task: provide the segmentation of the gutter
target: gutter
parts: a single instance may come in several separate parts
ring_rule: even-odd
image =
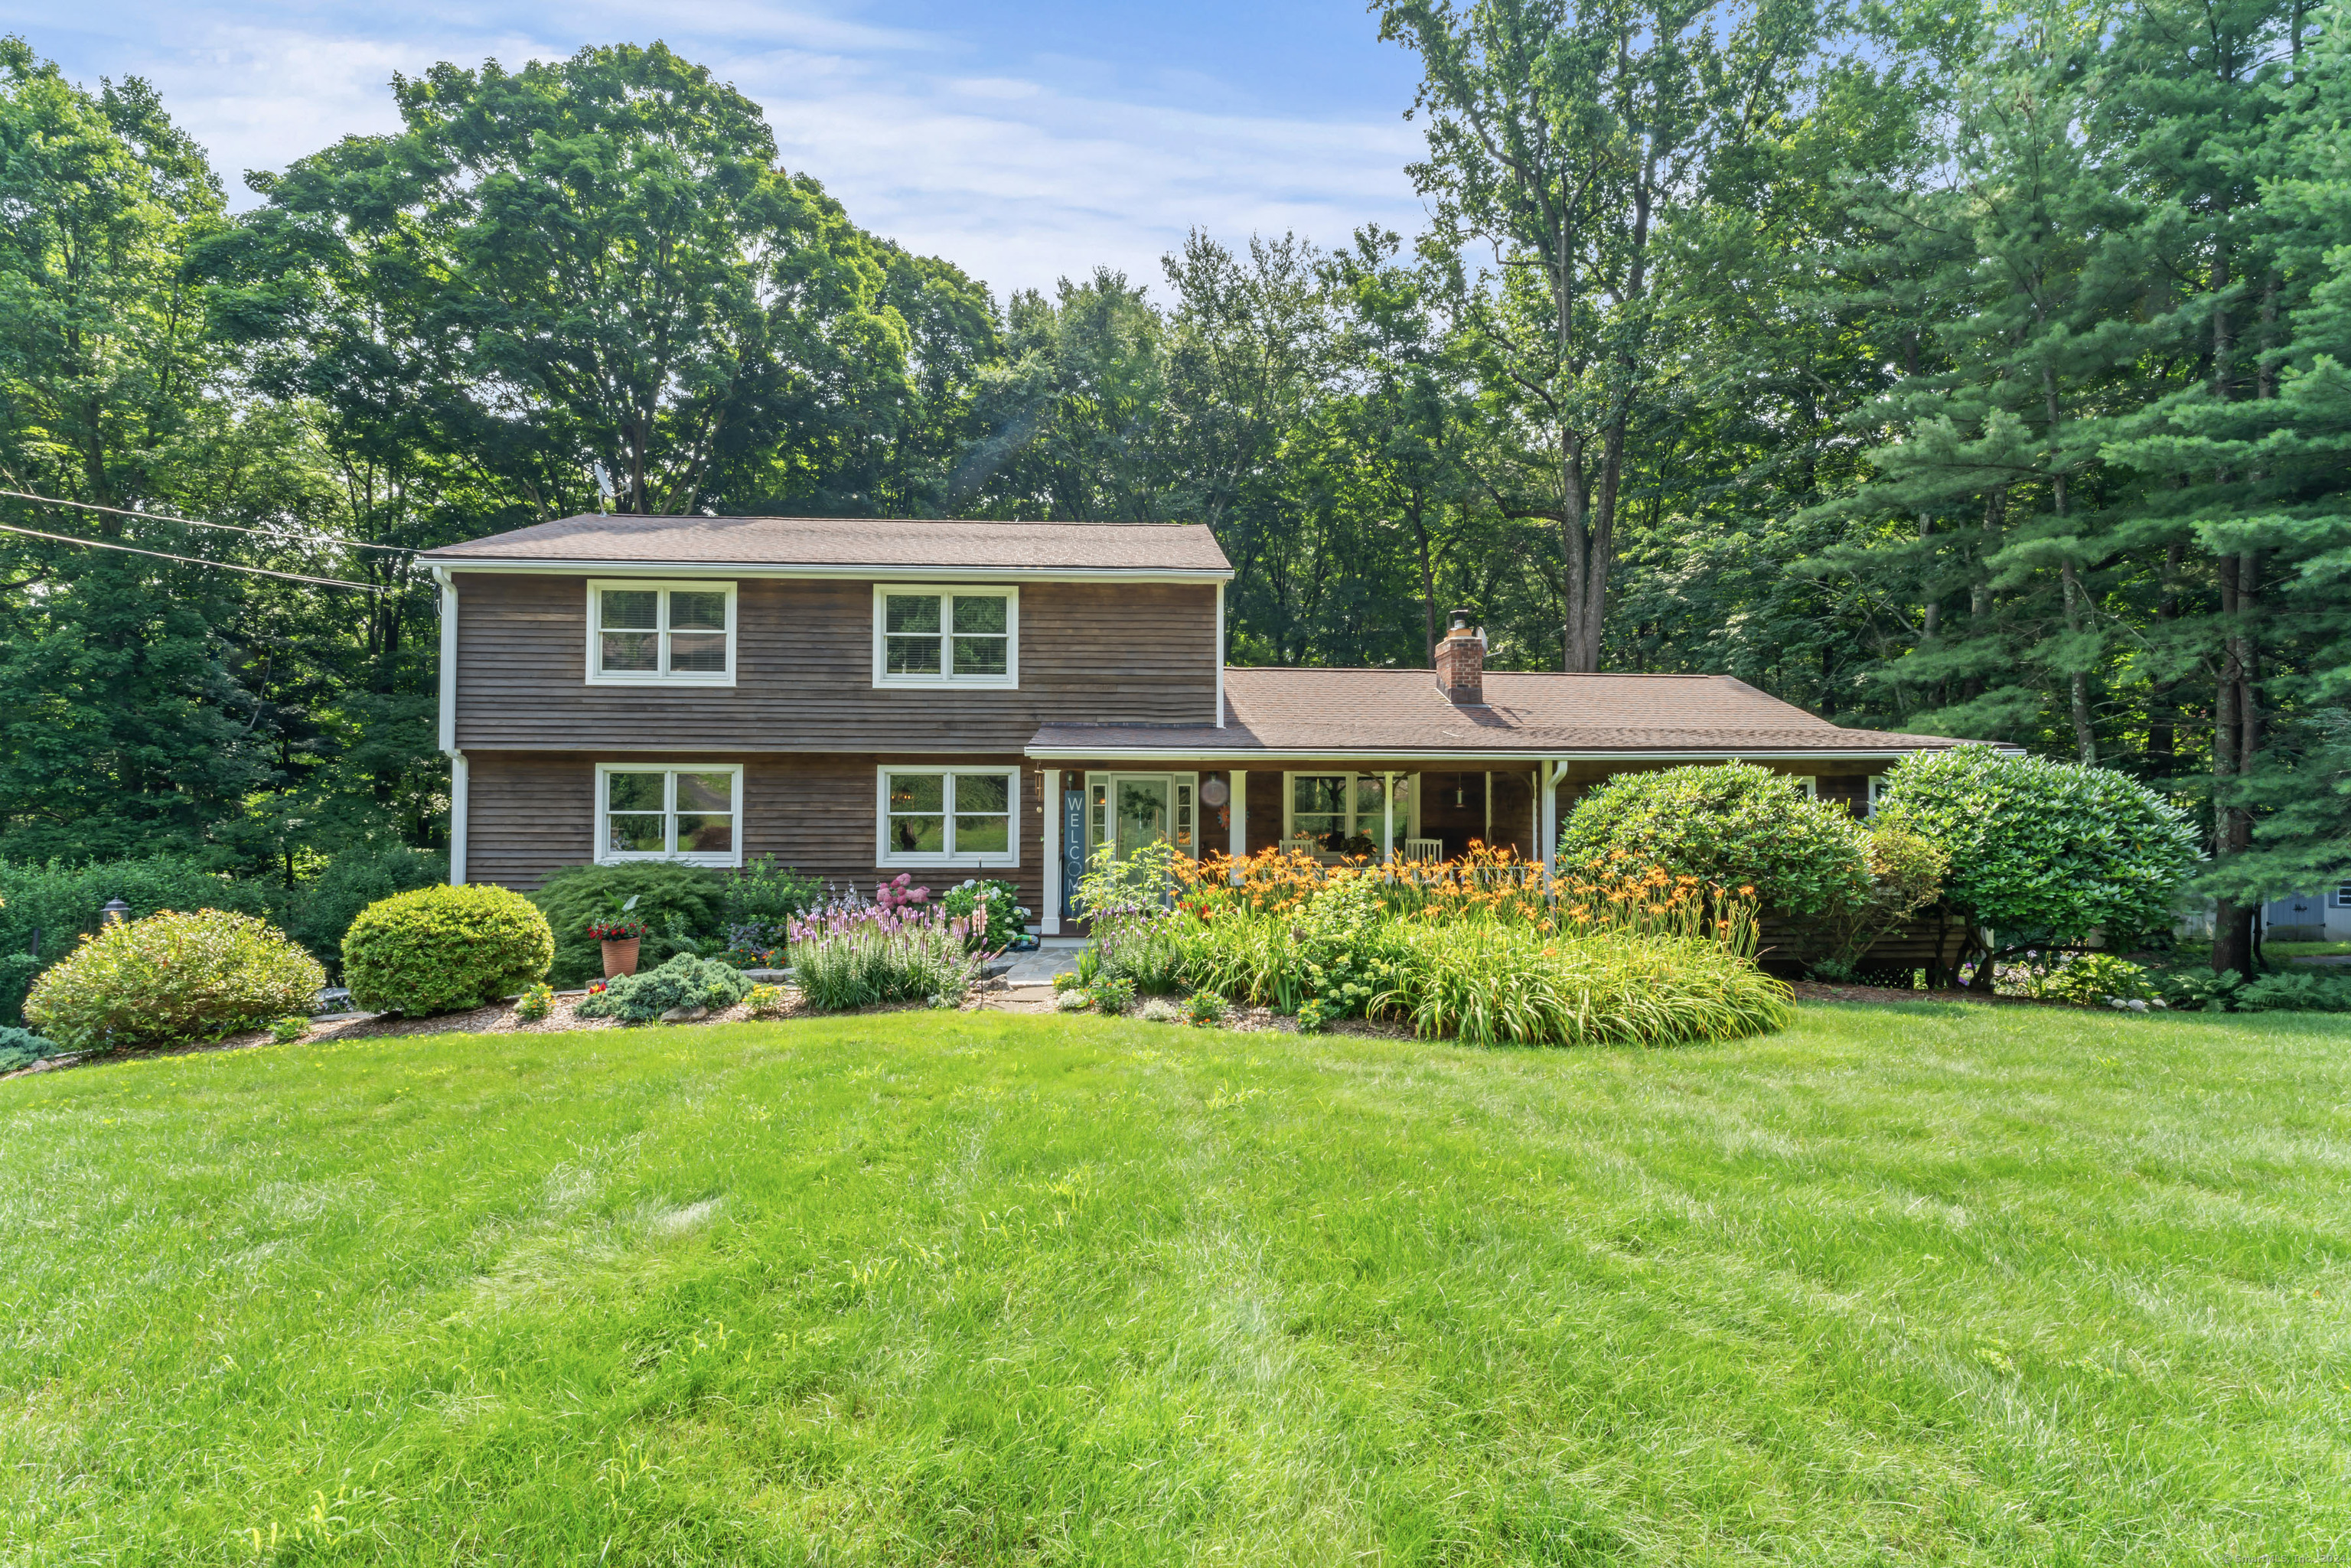
[[[569,559],[440,557],[426,559],[437,577],[449,570],[552,575],[643,573],[675,578],[830,579],[888,581],[1096,581],[1222,585],[1236,575],[1231,569],[950,567],[891,564],[811,565],[771,562],[716,562],[622,559]]]
[[[1279,761],[1334,761],[1453,763],[1491,768],[1501,762],[1518,762],[1531,766],[1547,762],[1606,761],[1673,761],[1695,763],[1742,760],[1811,760],[1832,761],[1881,760],[1951,748],[1941,745],[1884,747],[1874,749],[1770,749],[1659,751],[1523,749],[1458,752],[1347,749],[1265,750],[1208,745],[1187,747],[1029,747],[1022,755],[1041,761],[1081,761],[1097,759],[1180,760],[1229,759],[1234,766]],[[2023,756],[2023,748],[2003,745],[1994,747],[2006,755]]]

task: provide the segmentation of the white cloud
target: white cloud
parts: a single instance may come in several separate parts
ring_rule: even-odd
[[[465,64],[561,57],[585,38],[662,38],[763,104],[788,166],[818,177],[861,225],[957,264],[1003,294],[1108,265],[1157,286],[1160,258],[1195,225],[1235,243],[1250,232],[1299,232],[1328,246],[1373,220],[1410,233],[1422,219],[1402,166],[1420,150],[1417,135],[1393,115],[1337,111],[1323,119],[1259,111],[1196,70],[1141,70],[1157,96],[1122,93],[1113,67],[1057,56],[985,59],[946,36],[737,0],[661,15],[618,3],[565,9],[563,39],[546,36],[553,16],[405,5],[395,14],[264,5],[103,15],[61,35],[53,17],[6,20],[81,79],[141,73],[155,83],[173,114],[206,145],[239,202],[243,170],[278,167],[345,134],[385,132],[398,125],[387,86],[395,71],[415,76],[441,59]],[[0,0],[4,18],[24,0]]]

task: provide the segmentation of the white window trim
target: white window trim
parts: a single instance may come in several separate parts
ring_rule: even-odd
[[[2331,904],[2336,908],[2351,908],[2351,882],[2344,882],[2336,884],[2332,893]]]
[[[1178,845],[1178,852],[1190,859],[1203,858],[1203,809],[1198,797],[1202,775],[1197,772],[1160,772],[1148,769],[1090,770],[1083,775],[1088,841],[1088,865],[1112,843],[1115,830],[1109,819],[1110,806],[1106,792],[1110,784],[1123,779],[1165,779],[1169,785],[1169,830],[1167,841],[1175,843],[1177,834],[1177,817],[1188,813],[1192,847],[1187,852]],[[1098,789],[1105,792],[1101,800],[1096,799]]]
[[[736,582],[700,580],[592,579],[587,581],[586,684],[592,685],[733,687],[737,684],[737,598]],[[724,672],[606,672],[601,669],[601,595],[607,591],[655,591],[659,595],[656,628],[661,664],[665,665],[669,657],[667,592],[675,590],[693,591],[723,591],[725,595],[726,667]]]
[[[744,768],[739,762],[675,762],[665,760],[601,762],[594,765],[596,863],[664,862],[716,868],[734,868],[742,865],[745,828],[743,810]],[[725,853],[675,851],[675,775],[684,772],[714,773],[728,772],[732,779],[733,848]],[[664,773],[664,812],[665,824],[664,840],[672,847],[661,852],[620,852],[610,849],[608,774],[615,772],[643,773],[657,771]]]
[[[901,869],[1019,869],[1020,862],[1022,801],[1022,769],[1017,766],[969,767],[910,764],[879,766],[876,769],[876,818],[875,828],[876,866]],[[1008,779],[1010,787],[1007,852],[973,854],[940,853],[904,853],[893,851],[889,840],[889,782],[892,773],[914,775],[986,776]],[[946,803],[946,831],[953,834],[954,802],[951,796]]]
[[[875,688],[958,689],[1018,689],[1019,683],[1019,589],[1015,585],[876,582],[873,586],[872,610],[872,684]],[[1007,603],[1007,672],[1002,675],[954,675],[951,671],[951,653],[943,645],[940,674],[890,674],[886,669],[885,598],[891,596],[1001,597]],[[952,636],[951,609],[942,607],[942,644]]]
[[[1405,838],[1421,836],[1422,773],[1407,769],[1325,769],[1305,768],[1282,773],[1282,846],[1287,848],[1295,836],[1295,779],[1301,777],[1346,777],[1350,821],[1357,823],[1355,831],[1359,835],[1367,831],[1376,842],[1385,819],[1375,815],[1365,827],[1356,803],[1358,781],[1364,779],[1394,779],[1407,790],[1406,810],[1396,821],[1395,841],[1399,848]]]
[[[1866,776],[1866,783],[1863,814],[1865,818],[1874,817],[1876,812],[1887,777],[1882,773],[1874,773]]]

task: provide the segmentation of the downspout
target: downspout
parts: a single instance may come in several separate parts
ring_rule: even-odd
[[[1216,706],[1215,727],[1226,727],[1225,699],[1225,673],[1227,641],[1224,584],[1220,580],[1216,586],[1217,632],[1216,658],[1215,702]]]
[[[450,760],[449,883],[455,886],[466,883],[469,802],[469,768],[467,759],[457,745],[458,594],[447,568],[436,564],[430,570],[440,589],[440,654],[437,734],[438,747]]]

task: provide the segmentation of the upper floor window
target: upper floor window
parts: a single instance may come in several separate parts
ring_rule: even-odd
[[[874,682],[875,685],[1018,687],[1019,598],[1016,587],[970,588],[888,584],[874,589]]]
[[[589,583],[589,684],[735,685],[736,664],[736,585],[730,582],[592,580]]]

